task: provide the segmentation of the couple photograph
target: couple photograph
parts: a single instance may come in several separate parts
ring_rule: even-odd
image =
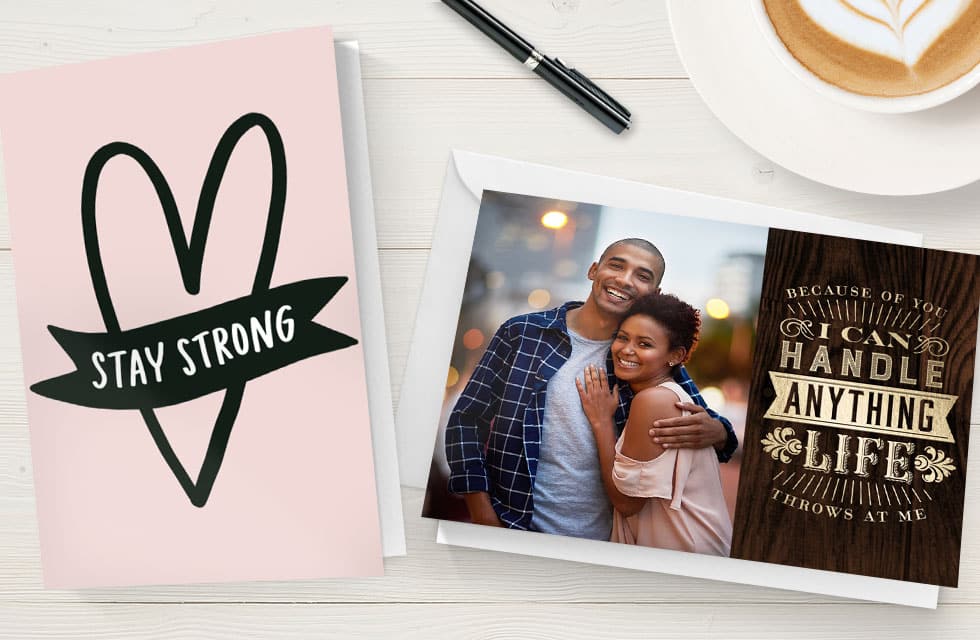
[[[729,556],[740,452],[767,233],[765,228],[484,191],[462,304],[423,514],[429,517],[564,536],[723,556]]]

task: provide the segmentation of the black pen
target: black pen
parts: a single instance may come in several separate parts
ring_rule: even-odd
[[[529,68],[617,134],[630,127],[631,113],[579,71],[569,67],[558,58],[548,58],[472,0],[444,0],[442,1]]]

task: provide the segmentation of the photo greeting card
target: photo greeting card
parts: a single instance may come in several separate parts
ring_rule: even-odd
[[[877,598],[860,590],[899,582],[956,587],[958,581],[980,296],[980,256],[709,219],[679,215],[484,189],[476,222],[451,352],[423,514],[444,521],[495,525],[577,539],[566,546],[582,550],[582,543],[615,544],[624,552],[606,555],[615,566],[681,566],[685,555],[696,571],[678,573],[711,577],[710,555],[724,579],[738,580],[737,559],[801,568],[796,584],[818,575],[822,592]],[[698,424],[720,433],[710,445],[684,446]],[[925,595],[895,588],[884,599],[924,605]],[[861,578],[833,586],[827,571]],[[475,546],[504,547],[474,533]],[[695,195],[670,192],[675,204]],[[755,583],[786,585],[785,576]],[[535,535],[527,548],[541,548]],[[455,527],[451,539],[464,540]]]
[[[374,575],[382,574],[378,511],[333,42],[329,28],[319,28],[22,73],[0,78],[4,96],[0,117],[44,578],[49,588]]]

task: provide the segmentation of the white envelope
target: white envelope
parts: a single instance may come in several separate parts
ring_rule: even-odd
[[[405,555],[406,549],[397,460],[387,347],[381,292],[381,284],[372,193],[358,44],[354,42],[335,43],[336,66],[340,100],[349,203],[357,278],[360,287],[358,292],[371,428],[383,557]]]
[[[483,189],[730,222],[821,233],[921,247],[922,235],[864,224],[549,167],[467,152],[453,151],[447,171],[430,258],[396,417],[396,428],[402,482],[410,487],[425,488],[439,425],[443,393]],[[658,549],[563,537],[558,545],[552,536],[441,520],[436,541],[449,544],[742,583],[899,604],[936,608],[938,586]]]

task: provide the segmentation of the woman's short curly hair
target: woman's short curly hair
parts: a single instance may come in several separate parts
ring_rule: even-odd
[[[652,293],[636,299],[623,320],[634,315],[645,315],[655,320],[664,327],[668,335],[671,349],[682,347],[686,350],[685,360],[689,358],[696,346],[700,336],[701,318],[699,311],[673,294],[659,293]]]

